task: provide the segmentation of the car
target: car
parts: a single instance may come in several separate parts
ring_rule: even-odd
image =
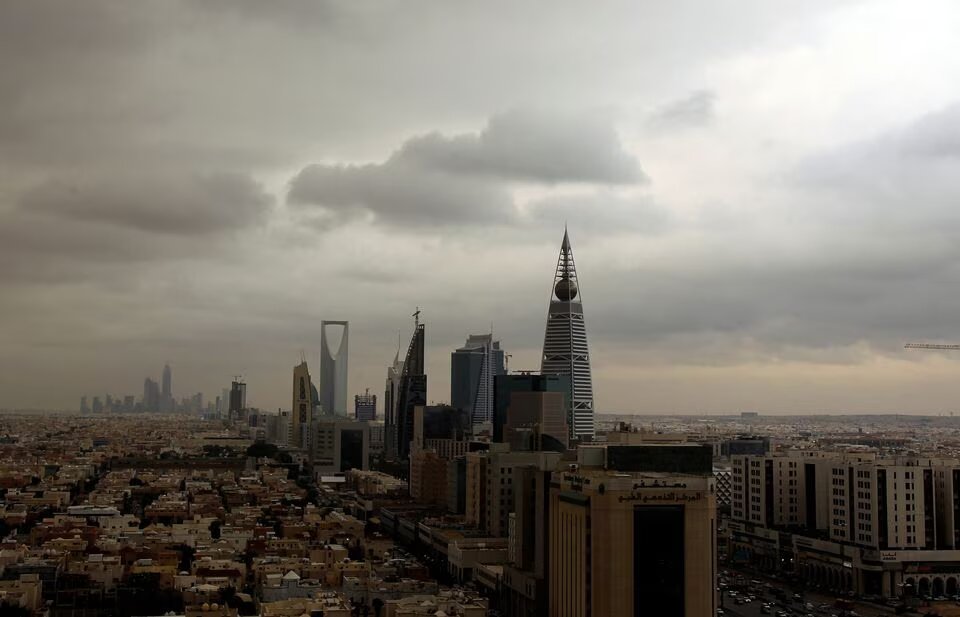
[[[946,601],[948,597],[941,595],[934,597],[934,601]]]
[[[722,608],[718,608],[716,611],[716,613],[717,617],[723,617],[725,614],[724,610]]]
[[[812,612],[815,608],[813,604],[808,602],[804,605],[804,608],[808,611]]]
[[[740,597],[736,597],[735,600],[735,604],[738,605],[742,605],[744,604],[744,600]]]
[[[765,605],[761,606],[760,613],[763,614],[771,614],[771,608]]]
[[[799,602],[803,599],[801,595],[797,593],[796,592],[793,596],[793,600],[797,602]]]
[[[780,610],[776,612],[775,617],[789,617],[789,613],[784,610]]]

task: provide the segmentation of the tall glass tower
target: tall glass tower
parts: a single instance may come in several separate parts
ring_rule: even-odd
[[[505,356],[499,341],[495,341],[491,333],[481,335],[470,335],[465,345],[451,353],[451,406],[467,411],[474,425],[493,423],[494,397],[494,376],[505,373]]]
[[[573,254],[568,234],[565,229],[553,284],[546,325],[541,368],[543,374],[565,375],[570,377],[570,390],[568,414],[568,425],[572,439],[580,439],[594,436],[594,402],[590,361],[583,310]]]

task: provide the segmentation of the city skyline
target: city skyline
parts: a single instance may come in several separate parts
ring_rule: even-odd
[[[411,307],[422,306],[431,323],[426,353],[431,392],[438,402],[448,390],[446,356],[469,332],[486,332],[492,319],[515,369],[539,367],[545,270],[550,268],[558,229],[568,220],[588,289],[592,363],[597,412],[682,413],[950,412],[956,407],[960,354],[904,351],[907,341],[960,341],[956,202],[960,86],[943,77],[957,73],[956,36],[960,6],[935,0],[921,11],[905,0],[864,3],[821,0],[800,5],[610,2],[603,11],[575,3],[544,11],[541,3],[517,2],[501,8],[282,1],[266,9],[257,3],[77,3],[42,0],[1,7],[0,92],[0,155],[0,341],[0,407],[74,409],[83,394],[139,391],[144,376],[168,359],[177,369],[177,392],[215,392],[236,373],[248,378],[252,405],[276,409],[289,398],[289,367],[303,347],[319,371],[317,319],[347,318],[352,327],[348,397],[380,384],[393,341]]]

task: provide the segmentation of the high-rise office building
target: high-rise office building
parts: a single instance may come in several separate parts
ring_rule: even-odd
[[[99,396],[94,396],[92,402],[92,413],[97,414],[102,413],[104,409],[103,408],[103,404]]]
[[[571,379],[570,388],[568,425],[571,437],[576,439],[591,438],[594,434],[594,401],[590,360],[580,289],[568,234],[565,229],[554,279],[545,332],[541,369],[541,373],[567,375]]]
[[[582,617],[593,615],[692,617],[713,617],[716,613],[716,509],[710,448],[695,444],[655,445],[580,448],[577,471],[556,471],[551,478],[549,512],[549,615],[559,617]]]
[[[159,403],[159,410],[163,412],[168,413],[175,411],[176,406],[176,402],[173,397],[172,392],[172,372],[169,364],[165,364],[162,372],[160,388]]]
[[[542,451],[546,450],[562,452],[568,449],[568,428],[566,422],[566,395],[561,392],[533,392],[513,391],[507,413],[507,422],[504,427],[503,441],[516,451]]]
[[[387,458],[392,460],[396,458],[397,436],[396,425],[397,399],[403,368],[403,362],[399,357],[399,346],[392,365],[388,367],[384,395],[384,452]]]
[[[569,430],[567,425],[571,378],[567,375],[546,375],[535,373],[516,373],[496,376],[494,382],[494,404],[493,437],[495,442],[509,442],[515,435],[504,435],[508,423],[512,429],[533,429],[537,424],[543,442],[549,446],[553,438],[566,449],[568,443],[567,434],[559,434],[561,421]],[[519,399],[513,404],[514,393],[558,393],[563,395],[561,412],[563,419],[556,417],[557,410],[550,396],[538,400],[546,405],[532,410],[529,403],[537,403],[538,399]],[[510,417],[512,404],[517,413]],[[548,447],[545,449],[558,449],[555,447]]]
[[[160,389],[158,384],[150,378],[146,378],[144,382],[143,397],[142,401],[143,407],[143,411],[148,412],[155,412],[159,411],[160,401]]]
[[[320,397],[319,401],[323,415],[332,415],[347,416],[348,358],[348,347],[349,323],[345,321],[329,321],[323,320],[321,324],[320,377]],[[335,352],[330,348],[330,331],[337,327],[342,327],[342,335],[338,346]]]
[[[375,394],[370,394],[368,388],[364,394],[359,394],[355,396],[355,419],[359,421],[371,421],[376,419],[376,408],[377,398]]]
[[[300,448],[308,447],[311,434],[311,423],[315,403],[309,370],[306,362],[302,361],[299,365],[294,367],[293,376],[290,439],[290,445]]]
[[[404,361],[396,398],[395,426],[396,444],[396,458],[402,460],[408,459],[414,426],[414,410],[417,405],[426,405],[427,389],[427,379],[424,362],[425,328],[418,320]]]
[[[494,406],[494,376],[505,373],[504,362],[505,357],[499,341],[493,341],[493,334],[469,335],[464,346],[451,353],[451,405],[466,410],[470,415],[473,425],[492,423]]]
[[[80,404],[80,411],[83,415],[90,412],[86,396],[82,396]]]
[[[162,379],[161,396],[165,398],[172,398],[172,372],[169,364],[165,364],[162,374]]]
[[[228,418],[232,420],[237,418],[241,415],[241,411],[246,409],[246,383],[238,381],[232,381],[229,395]]]

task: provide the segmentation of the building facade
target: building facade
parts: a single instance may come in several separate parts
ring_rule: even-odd
[[[369,470],[370,442],[369,424],[345,418],[322,416],[315,423],[313,452],[312,456],[314,469],[318,473],[341,473],[351,470]]]
[[[817,450],[758,456],[735,456],[731,458],[732,493],[729,529],[731,558],[773,571],[790,571],[814,583],[836,590],[888,597],[933,596],[957,593],[960,576],[960,461],[917,457],[882,457],[869,450],[827,451]]]
[[[589,615],[688,617],[713,617],[716,613],[715,574],[716,552],[716,511],[711,477],[653,472],[624,472],[605,469],[581,469],[554,473],[550,491],[549,516],[549,616],[554,617],[585,617]]]

